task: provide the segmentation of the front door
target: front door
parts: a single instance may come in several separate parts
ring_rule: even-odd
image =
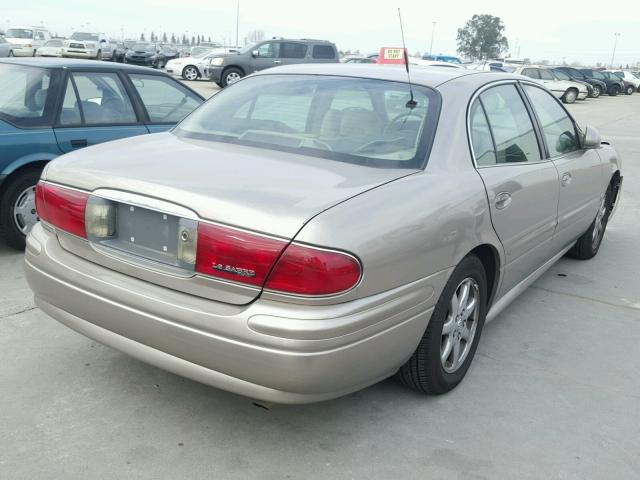
[[[130,99],[117,73],[111,72],[74,72],[68,76],[63,104],[54,130],[59,147],[64,152],[69,152],[84,147],[122,138],[148,133],[148,129],[138,119]]]
[[[473,150],[478,172],[482,178],[487,192],[493,226],[503,246],[506,260],[501,290],[504,294],[541,266],[551,257],[552,249],[551,244],[557,221],[558,189],[558,175],[553,162],[544,160],[534,126],[520,94],[515,85],[510,83],[492,87],[482,93],[472,106],[470,119]]]
[[[268,68],[282,64],[280,57],[280,41],[271,41],[260,44],[257,48],[257,55],[252,58],[250,71],[245,72],[248,74]]]
[[[591,149],[582,149],[575,123],[558,101],[546,91],[533,85],[524,85],[523,88],[533,107],[541,127],[547,150],[558,171],[559,179],[558,225],[554,238],[554,250],[559,251],[571,244],[588,229],[595,218],[603,196],[602,181],[602,167],[600,158],[596,151]]]

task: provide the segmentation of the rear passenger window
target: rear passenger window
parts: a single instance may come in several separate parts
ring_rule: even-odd
[[[302,43],[282,42],[280,48],[280,58],[287,58],[300,59],[306,57],[307,45]]]
[[[67,80],[67,85],[62,108],[60,115],[59,123],[62,125],[79,125],[82,123],[78,100],[72,83],[70,79]]]
[[[571,152],[580,149],[580,145],[574,123],[564,110],[558,103],[548,92],[536,87],[528,85],[524,85],[524,89],[532,104],[540,122],[550,156],[553,157]]]
[[[164,123],[177,123],[203,102],[185,89],[177,82],[164,76],[137,74],[129,74],[133,84],[141,98],[144,105],[148,113],[151,122]]]
[[[81,110],[86,124],[110,124],[135,123],[137,119],[131,103],[117,74],[113,73],[75,72],[73,76],[78,92]]]
[[[486,117],[480,101],[476,100],[473,105],[471,110],[470,121],[472,146],[477,166],[484,166],[493,165],[497,163],[492,137]]]
[[[539,72],[540,78],[543,80],[555,80],[551,72],[545,69],[540,69]]]
[[[335,51],[332,46],[324,45],[313,45],[312,57],[315,59],[335,59]]]
[[[502,85],[489,89],[480,95],[494,139],[498,164],[541,161],[541,157],[537,139],[531,119],[519,94],[514,85]]]
[[[532,78],[536,79],[540,79],[540,77],[538,69],[534,69],[528,68],[529,69],[525,69],[522,71],[522,75]]]

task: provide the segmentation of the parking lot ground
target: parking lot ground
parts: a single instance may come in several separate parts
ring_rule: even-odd
[[[21,255],[0,243],[0,479],[284,479],[390,479],[437,478],[490,479],[640,479],[640,279],[640,95],[580,101],[569,108],[580,122],[594,125],[615,144],[625,163],[622,202],[607,231],[600,253],[592,261],[561,260],[484,330],[477,354],[465,381],[455,390],[441,397],[424,397],[401,387],[391,379],[343,398],[309,406],[257,406],[249,399],[220,391],[148,366],[71,331],[36,309],[24,280]]]

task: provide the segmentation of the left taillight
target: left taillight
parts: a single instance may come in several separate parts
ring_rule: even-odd
[[[39,182],[36,187],[36,207],[37,213],[40,219],[60,229],[72,234],[83,238],[87,238],[85,223],[85,211],[89,194],[84,192],[43,182]]]

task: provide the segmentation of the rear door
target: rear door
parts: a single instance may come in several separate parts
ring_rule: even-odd
[[[503,293],[508,291],[549,259],[552,251],[551,244],[557,221],[558,189],[558,174],[552,162],[544,160],[540,142],[531,116],[515,83],[503,83],[484,90],[474,102],[470,112],[471,137],[477,170],[484,182],[488,198],[493,226],[504,247],[506,258],[505,272],[501,289]]]
[[[574,122],[560,103],[546,91],[534,85],[524,84],[523,88],[534,110],[540,125],[548,154],[557,168],[559,175],[558,225],[553,242],[553,249],[557,252],[574,242],[589,226],[594,219],[604,193],[601,189],[602,181],[602,169],[600,157],[594,149],[582,149],[578,131]]]
[[[338,61],[337,52],[333,45],[323,44],[318,44],[312,46],[311,58],[314,63],[329,63]]]
[[[146,126],[151,133],[165,131],[171,128],[199,106],[204,100],[178,82],[163,75],[133,73],[127,74],[144,109]]]
[[[66,80],[65,94],[54,131],[60,148],[65,153],[84,147],[122,138],[149,133],[139,117],[118,73],[114,72],[86,71],[78,71],[69,74]]]
[[[280,47],[279,51],[281,64],[294,64],[305,63],[308,49],[308,44],[303,42],[297,42],[285,41],[280,43]]]

